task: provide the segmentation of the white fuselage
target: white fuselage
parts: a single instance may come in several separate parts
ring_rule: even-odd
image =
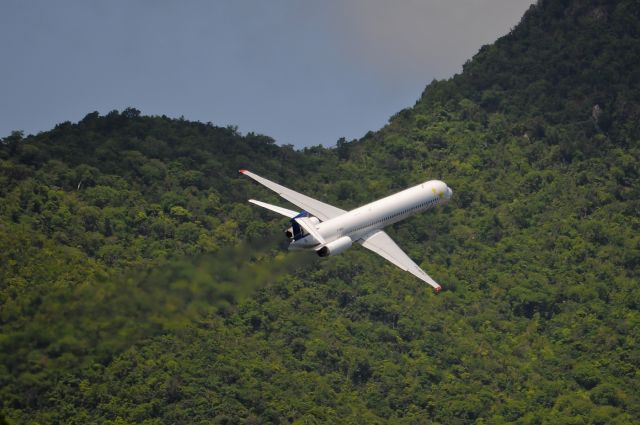
[[[448,202],[453,192],[443,181],[432,180],[402,191],[347,212],[339,216],[315,225],[318,232],[328,243],[343,237],[348,236],[354,242],[375,231],[402,220],[415,214]],[[290,249],[312,249],[319,244],[310,234],[291,243]]]

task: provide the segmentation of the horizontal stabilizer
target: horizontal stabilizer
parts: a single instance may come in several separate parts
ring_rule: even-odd
[[[273,205],[263,202],[252,199],[250,199],[249,202],[262,207],[270,210],[287,217],[290,218],[296,217],[299,213],[298,212],[281,207]]]

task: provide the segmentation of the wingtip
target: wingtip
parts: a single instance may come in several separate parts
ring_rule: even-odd
[[[438,286],[433,289],[435,289],[435,293],[437,294],[441,292],[442,288],[441,286]]]
[[[239,172],[243,174],[244,174],[249,171],[245,169],[240,169]]]

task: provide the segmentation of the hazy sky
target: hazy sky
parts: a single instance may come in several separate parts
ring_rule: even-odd
[[[62,121],[78,121],[91,111],[107,112],[132,106],[149,115],[166,115],[222,125],[237,125],[243,134],[251,131],[271,136],[280,144],[333,146],[339,137],[358,138],[385,125],[389,117],[405,107],[412,106],[430,80],[450,77],[485,44],[493,42],[516,25],[533,0],[341,0],[307,1],[283,0],[170,1],[150,0],[70,1],[0,0],[0,138],[15,130],[24,130],[26,134],[47,130]]]

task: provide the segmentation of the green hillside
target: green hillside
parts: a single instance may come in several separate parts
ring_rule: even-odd
[[[354,141],[339,140],[335,148],[277,146],[270,137],[179,119],[143,116],[134,107],[105,115],[91,113],[78,123],[62,123],[50,131],[26,137],[18,131],[0,142],[0,424],[288,424],[337,423],[360,424],[631,424],[640,423],[640,5],[637,1],[560,0],[537,2],[509,34],[479,51],[458,76],[428,84],[417,104],[394,115],[383,129]],[[243,167],[342,208],[354,207],[424,180],[443,179],[455,192],[450,205],[395,225],[388,233],[445,289],[438,295],[419,281],[358,246],[329,259],[286,251],[285,220],[245,202],[249,197],[284,204],[276,196],[236,172]]]

